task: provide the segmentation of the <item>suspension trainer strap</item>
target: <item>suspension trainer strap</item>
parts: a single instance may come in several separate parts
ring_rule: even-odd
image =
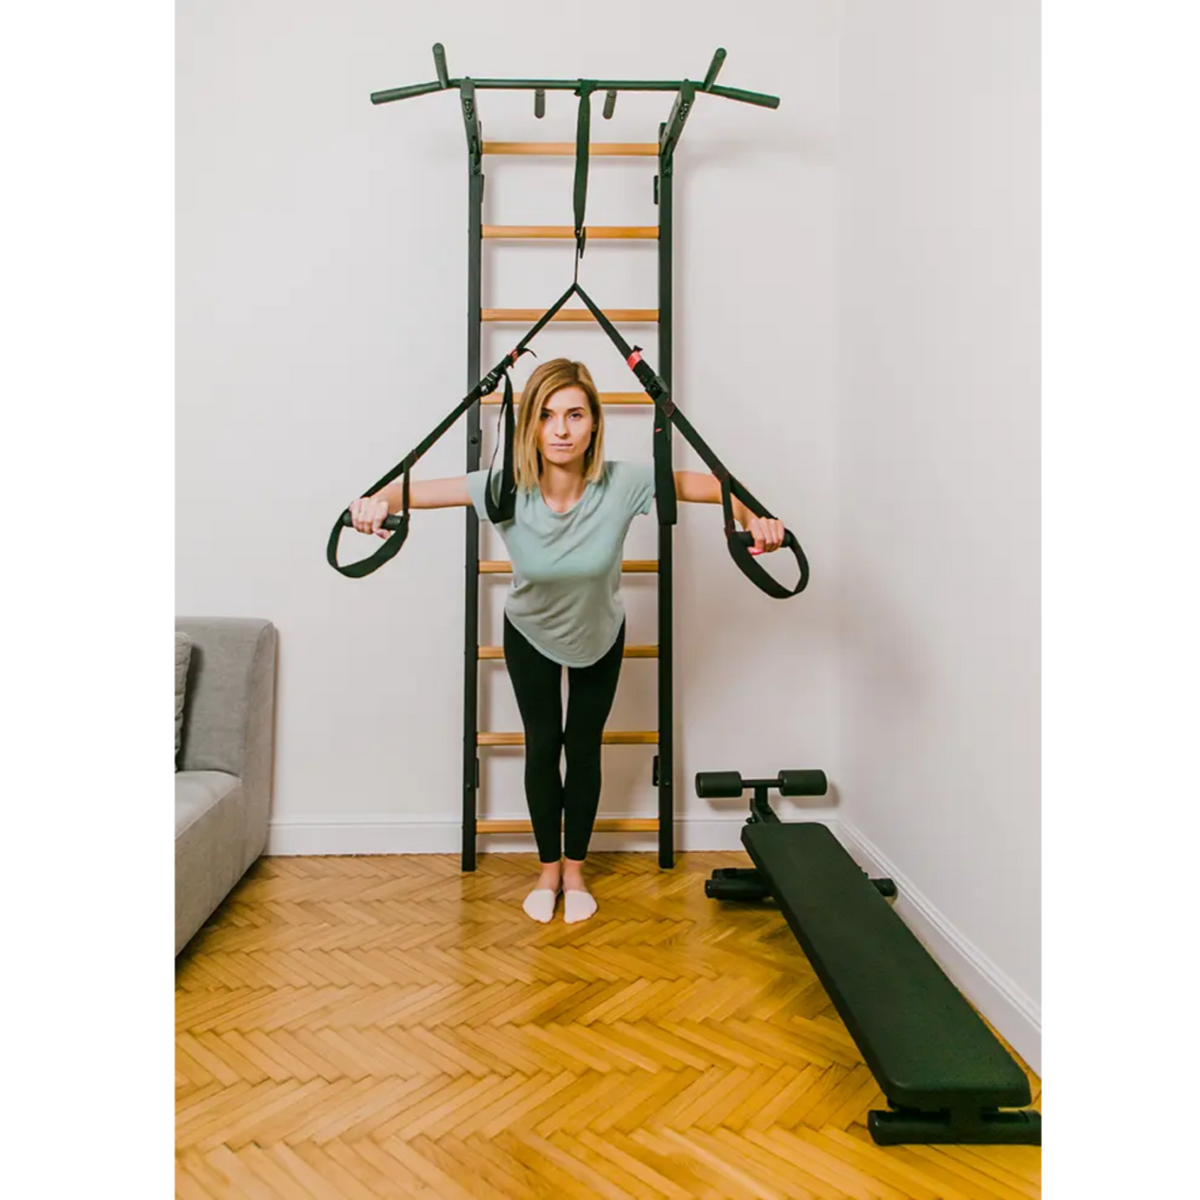
[[[403,473],[402,512],[385,518],[384,527],[393,533],[369,558],[343,566],[337,562],[337,550],[342,531],[353,523],[349,509],[344,510],[333,527],[327,545],[327,562],[340,573],[351,578],[361,578],[374,572],[396,555],[403,546],[409,527],[409,473],[415,464],[473,404],[505,382],[505,393],[501,408],[501,418],[505,433],[505,452],[499,502],[493,499],[490,474],[485,493],[488,503],[489,520],[511,520],[515,507],[515,479],[513,467],[513,397],[509,370],[528,349],[528,344],[563,306],[576,290],[573,284],[520,341],[476,386],[434,430],[395,467],[363,493],[363,497],[373,496]]]
[[[809,579],[809,566],[801,546],[790,530],[785,532],[783,547],[793,550],[801,574],[797,585],[789,590],[775,580],[756,560],[750,551],[754,538],[747,533],[736,531],[731,499],[734,495],[759,517],[774,519],[772,514],[735,479],[671,399],[668,387],[644,359],[640,347],[629,345],[612,323],[580,286],[576,285],[575,290],[632,369],[664,420],[671,420],[721,484],[725,534],[731,556],[743,573],[763,591],[776,598],[789,598],[804,590]],[[673,474],[668,463],[655,460],[656,496],[660,524],[674,524],[676,519],[676,500]]]
[[[586,241],[585,219],[590,145],[590,126],[591,98],[596,82],[581,80],[576,93],[580,98],[577,126],[574,190],[574,232],[576,243],[575,279],[578,280],[578,272]]]
[[[499,500],[493,498],[492,476],[498,444],[494,451],[484,491],[485,503],[489,520],[496,524],[512,520],[515,514],[516,488],[514,464],[514,434],[513,391],[510,373],[506,370],[504,374],[504,391],[501,407],[501,417],[503,424],[504,455]]]

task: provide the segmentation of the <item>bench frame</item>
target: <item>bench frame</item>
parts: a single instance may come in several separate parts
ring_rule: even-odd
[[[888,1097],[889,1109],[869,1112],[867,1126],[874,1141],[881,1145],[918,1144],[1041,1144],[1041,1113],[1029,1110],[1008,1110],[989,1105],[965,1104],[933,1111],[897,1105]],[[726,868],[715,870],[705,885],[706,895],[715,899],[756,902],[776,894],[776,885],[755,855],[744,828],[742,841],[756,866],[752,869]],[[853,1014],[843,1010],[844,1003],[835,982],[828,978],[819,957],[811,952],[804,931],[784,907],[784,916],[869,1066],[871,1057],[856,1035],[857,1022]],[[743,786],[754,789],[746,825],[781,824],[767,797],[768,788],[781,786],[777,780],[746,780]],[[896,896],[895,883],[889,879],[870,879],[883,898]],[[872,1069],[886,1094],[886,1082]],[[701,792],[701,776],[697,776],[697,790]],[[842,846],[848,860],[854,861]]]

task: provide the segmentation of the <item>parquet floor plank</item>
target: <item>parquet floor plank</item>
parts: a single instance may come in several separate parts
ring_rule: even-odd
[[[184,1200],[394,1200],[539,1200],[543,1197],[685,1200],[1041,1200],[1041,1155],[1038,1147],[876,1146],[865,1128],[868,1112],[886,1101],[776,906],[721,906],[703,896],[703,881],[716,866],[744,864],[739,853],[680,853],[674,871],[660,871],[654,854],[591,855],[587,876],[601,908],[590,922],[538,926],[520,908],[537,870],[534,855],[480,855],[475,873],[461,873],[457,855],[262,859],[176,961],[176,1195]],[[1039,1108],[1041,1081],[1025,1067]]]

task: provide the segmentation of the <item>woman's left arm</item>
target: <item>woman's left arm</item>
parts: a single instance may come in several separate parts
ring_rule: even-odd
[[[778,549],[782,543],[784,535],[784,522],[774,518],[758,518],[735,496],[731,496],[731,505],[735,520],[755,538],[753,553],[771,552]],[[678,500],[702,503],[721,503],[721,485],[714,475],[688,471],[674,471],[676,496]]]

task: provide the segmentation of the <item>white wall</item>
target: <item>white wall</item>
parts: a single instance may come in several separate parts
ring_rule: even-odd
[[[840,125],[840,577],[836,588],[842,628],[839,754],[836,761],[844,826],[902,874],[947,953],[974,964],[961,981],[1032,1063],[1038,1062],[1040,1031],[1039,7],[1030,0],[964,4],[956,0],[908,0],[903,5],[850,0],[845,6]]]
[[[363,581],[346,580],[324,562],[325,540],[336,515],[434,427],[466,391],[467,190],[464,134],[456,92],[372,107],[370,91],[434,79],[431,44],[444,42],[452,76],[701,78],[716,47],[729,50],[720,83],[782,96],[777,112],[700,96],[676,157],[676,391],[680,406],[735,474],[799,533],[814,565],[806,595],[784,603],[766,598],[741,577],[724,549],[718,508],[684,509],[676,537],[677,787],[681,847],[737,847],[743,804],[697,800],[690,785],[695,770],[733,768],[750,774],[833,763],[836,731],[836,228],[835,152],[839,8],[832,0],[719,7],[711,19],[693,5],[608,3],[602,11],[524,3],[443,5],[213,0],[178,6],[177,612],[269,616],[281,631],[274,850],[456,850],[459,844],[463,609],[463,512],[419,513],[402,556]],[[571,223],[571,160],[487,159],[487,223]],[[559,243],[485,248],[485,305],[545,308],[571,281],[572,246]],[[654,248],[592,243],[581,280],[604,306],[655,306]],[[593,161],[587,219],[596,224],[656,223],[649,161]],[[535,122],[529,93],[481,92],[483,132],[490,140],[574,139],[575,98],[551,92],[546,120]],[[602,815],[654,814],[649,748],[608,747]],[[563,353],[589,361],[603,390],[633,390],[634,380],[598,330],[549,328],[534,345],[542,359]],[[596,140],[653,141],[671,98],[622,94],[612,123],[592,109]],[[484,751],[483,816],[523,815],[520,753]],[[654,727],[655,664],[628,662],[610,728]],[[610,415],[610,455],[650,458],[649,413],[634,409]],[[483,664],[483,728],[519,728],[503,667]],[[655,642],[652,577],[627,581],[631,642]],[[465,420],[421,461],[418,478],[461,473],[465,462]],[[486,328],[483,361],[494,363],[521,330]],[[628,555],[654,557],[653,518],[635,524]],[[491,642],[498,636],[502,581],[483,585]],[[653,848],[654,842],[597,836],[593,847]],[[342,558],[367,554],[375,544],[347,533]],[[653,330],[630,328],[653,362]],[[676,466],[699,466],[679,438]],[[530,849],[532,842],[498,838],[494,848]],[[524,358],[518,385],[537,361]]]
[[[421,513],[402,556],[365,581],[345,580],[323,561],[333,517],[428,432],[466,391],[466,154],[456,94],[372,107],[370,91],[434,78],[431,44],[445,42],[452,76],[700,78],[718,44],[730,51],[720,82],[782,96],[777,112],[699,97],[676,161],[676,392],[682,408],[733,470],[803,538],[814,579],[801,599],[772,602],[741,578],[723,550],[717,509],[683,508],[676,540],[678,846],[737,848],[742,804],[698,801],[690,786],[695,770],[825,766],[834,794],[806,814],[834,819],[852,848],[903,883],[902,909],[960,983],[1035,1067],[1040,1059],[1038,9],[1030,0],[762,3],[704,11],[689,4],[608,4],[603,21],[538,4],[428,6],[212,0],[178,7],[177,612],[270,616],[281,630],[274,852],[456,851],[460,809],[463,513]],[[571,223],[571,160],[487,159],[488,223]],[[571,279],[569,243],[485,247],[485,305],[545,307]],[[582,281],[606,307],[654,306],[654,247],[591,244]],[[594,159],[588,203],[591,223],[655,223],[649,162]],[[575,98],[551,93],[545,121],[534,121],[530,96],[486,91],[479,104],[487,138],[573,140]],[[606,748],[603,815],[654,814],[648,748]],[[604,390],[630,390],[631,377],[600,333],[571,325],[543,332],[534,349],[586,359]],[[596,140],[651,140],[670,108],[667,97],[622,95],[611,124],[594,114]],[[483,815],[522,816],[521,754],[484,750]],[[610,728],[655,725],[654,663],[628,661]],[[481,667],[483,728],[519,728],[503,667]],[[610,410],[610,454],[649,458],[648,413]],[[655,641],[653,579],[626,580],[631,642]],[[422,462],[419,475],[460,474],[466,457],[463,421]],[[485,640],[497,640],[504,581],[484,584]],[[483,361],[493,363],[521,330],[486,328]],[[635,524],[628,555],[654,556],[654,523]],[[593,847],[653,848],[653,841],[597,835]],[[348,533],[343,559],[374,548]],[[531,841],[495,838],[492,848],[529,850]],[[652,330],[628,331],[655,359]],[[677,467],[701,465],[677,439]]]

